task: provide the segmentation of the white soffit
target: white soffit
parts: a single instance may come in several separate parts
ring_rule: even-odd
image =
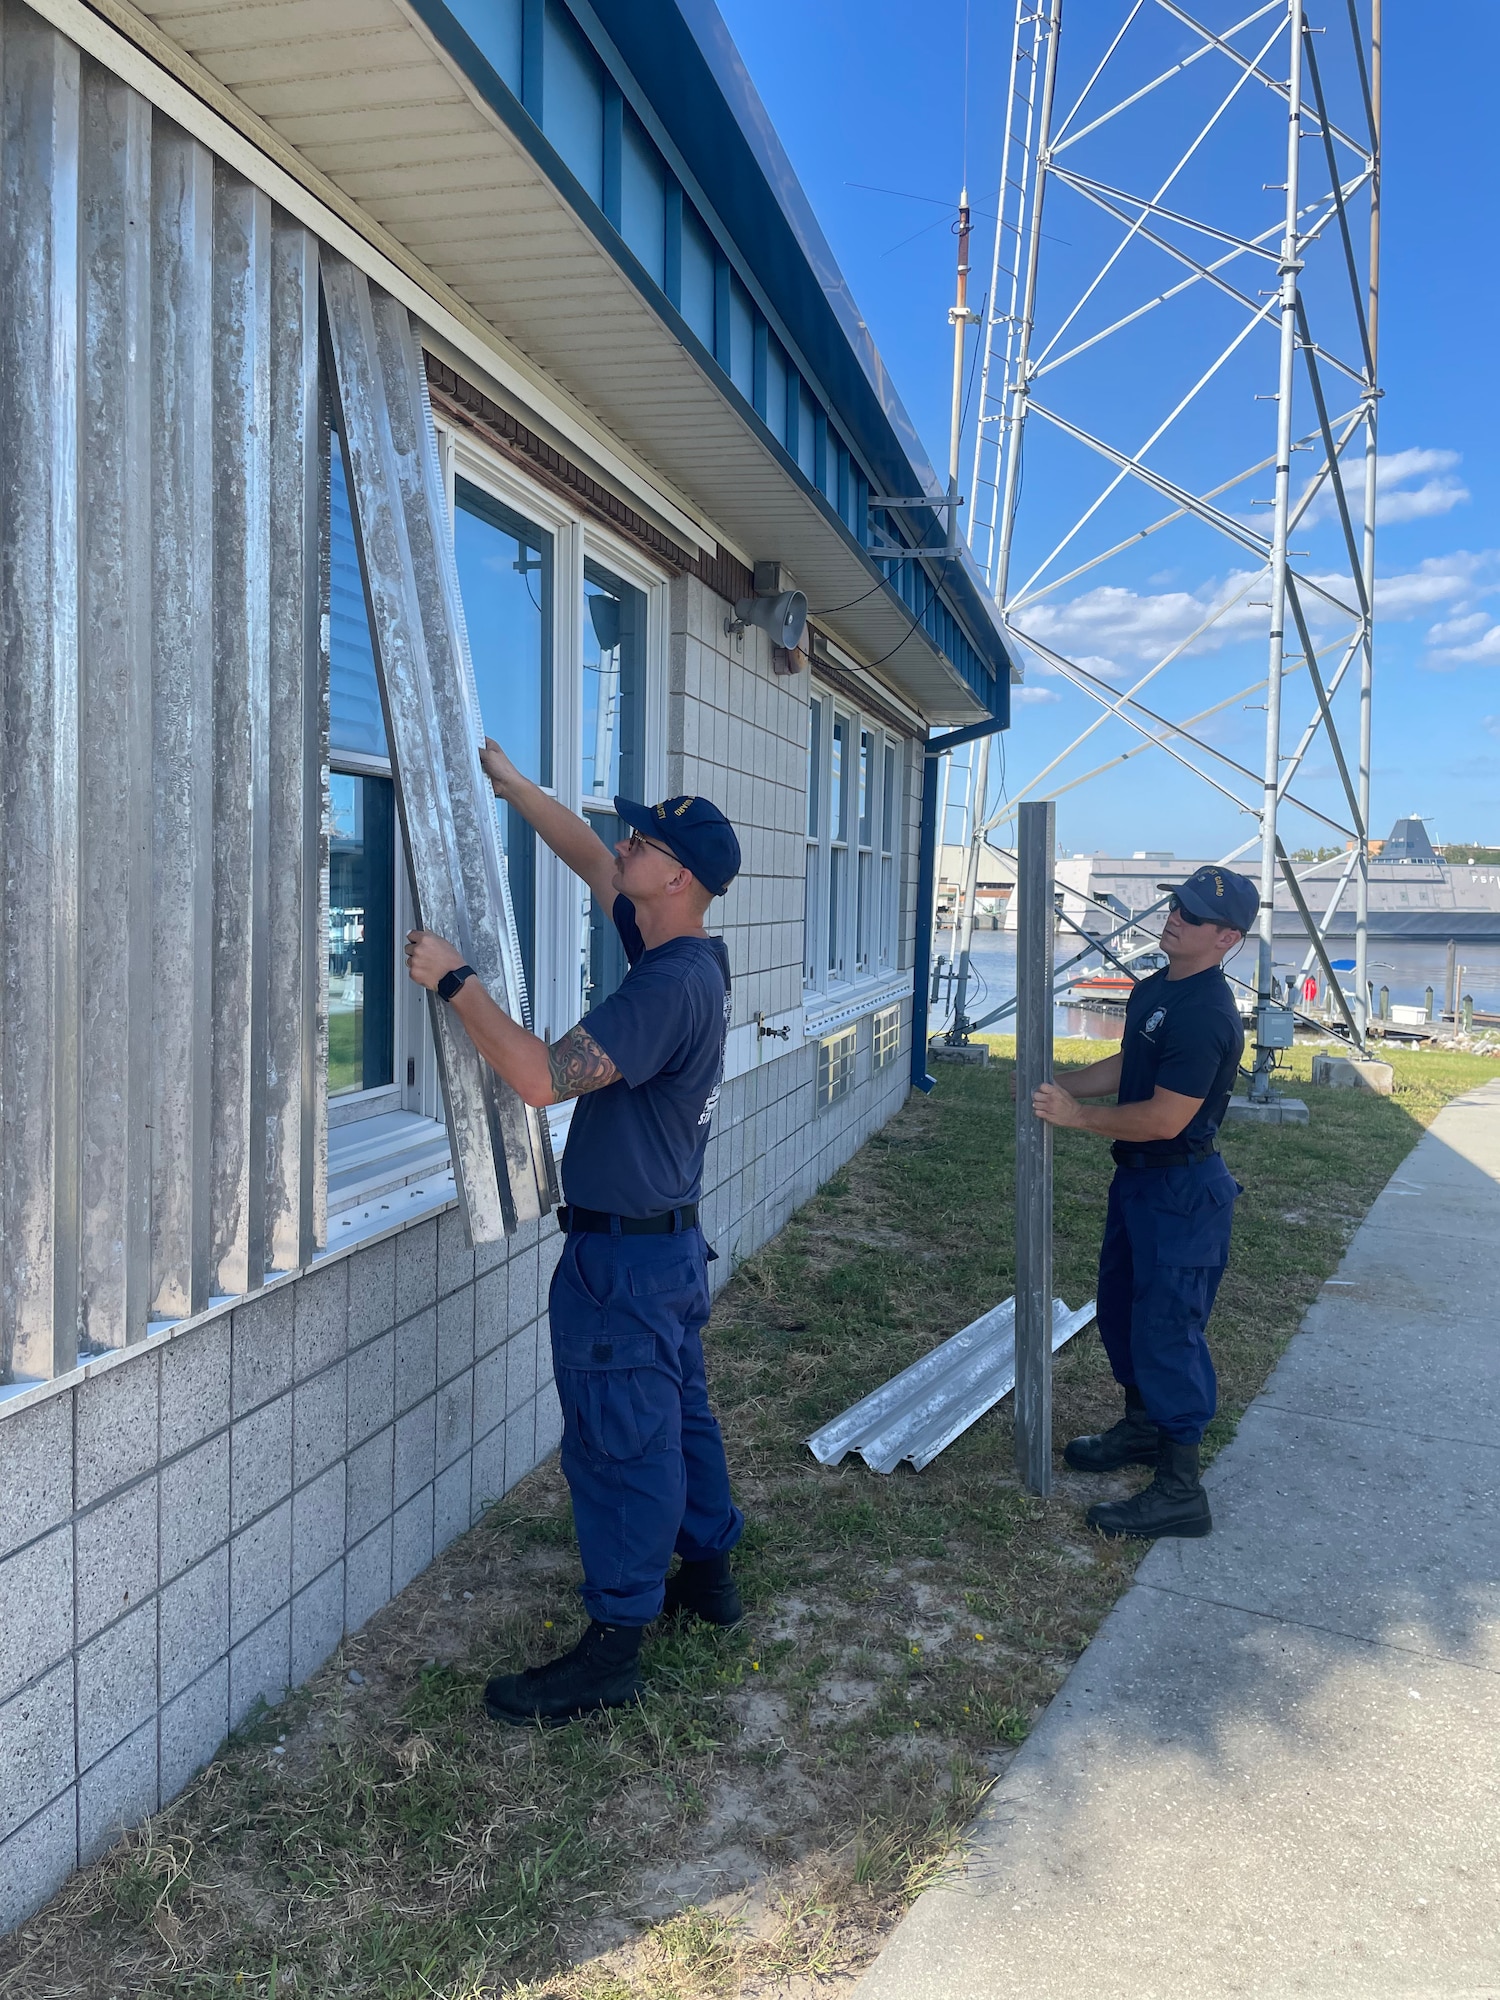
[[[142,11],[123,0],[27,1],[380,283],[478,372],[478,386],[602,476],[600,480],[686,547],[785,562],[827,628],[934,723],[964,723],[983,715],[983,705],[891,591],[877,582],[841,527],[726,398],[420,24],[394,0],[154,0]]]

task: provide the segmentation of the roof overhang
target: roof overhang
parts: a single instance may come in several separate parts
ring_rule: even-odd
[[[330,212],[416,283],[423,297],[407,299],[453,353],[455,324],[467,337],[457,343],[500,401],[552,426],[634,504],[641,500],[673,537],[702,547],[723,542],[744,560],[781,560],[837,639],[935,724],[967,723],[990,711],[929,637],[826,500],[811,485],[651,279],[533,121],[437,0],[153,0],[140,11],[124,0],[93,0],[100,14],[330,206]],[[997,708],[1009,677],[1004,648],[982,603],[963,623],[996,675]],[[973,582],[962,561],[932,562],[951,608],[964,611]],[[60,0],[32,0],[51,17]]]

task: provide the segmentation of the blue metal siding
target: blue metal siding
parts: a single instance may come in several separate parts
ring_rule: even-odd
[[[524,100],[523,81],[523,0],[450,0],[452,12],[507,87]]]
[[[920,477],[901,447],[882,403],[674,0],[594,0],[593,13],[631,69],[610,74],[562,0],[413,0],[413,6],[470,73],[524,143],[536,145],[513,107],[518,62],[522,102],[583,192],[749,405],[862,546],[868,545],[867,497],[872,479],[883,490],[913,493]],[[943,590],[983,639],[977,648],[950,608],[915,593],[900,564],[902,599],[977,694],[1008,678],[1009,664],[982,591],[957,564],[944,577]],[[727,242],[718,241],[620,91],[641,86],[651,107],[735,239],[757,246],[753,267]],[[736,256],[817,370],[838,407],[838,426],[795,368],[735,266]],[[943,532],[937,513],[903,520],[918,539]]]
[[[604,68],[567,10],[556,0],[546,0],[544,19],[541,128],[592,199],[602,206],[604,199]]]
[[[618,226],[624,239],[653,280],[665,288],[667,224],[667,177],[660,156],[629,108],[625,106],[622,119],[620,220]],[[680,192],[678,188],[679,218],[678,282],[680,288]]]

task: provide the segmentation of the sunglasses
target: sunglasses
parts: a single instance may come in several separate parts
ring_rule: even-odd
[[[1169,911],[1180,916],[1183,921],[1194,928],[1210,924],[1212,920],[1198,915],[1189,910],[1174,893],[1169,899]]]
[[[672,859],[680,866],[677,856],[668,848],[651,840],[635,829],[629,835],[626,842],[627,850],[632,853],[647,849],[653,849]]]

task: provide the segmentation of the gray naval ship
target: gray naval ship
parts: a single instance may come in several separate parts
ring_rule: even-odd
[[[1400,818],[1370,865],[1369,934],[1372,938],[1432,943],[1500,943],[1500,864],[1448,862],[1434,849],[1420,816]],[[1064,915],[1098,936],[1157,901],[1164,889],[1209,862],[1148,851],[1129,856],[1079,855],[1057,861],[1056,874]],[[1319,920],[1335,904],[1326,932],[1331,941],[1354,936],[1354,888],[1349,854],[1342,853],[1319,863],[1293,864],[1309,911]],[[1302,925],[1283,880],[1277,880],[1275,934],[1300,934]],[[1259,857],[1249,856],[1234,864],[1253,873]]]

